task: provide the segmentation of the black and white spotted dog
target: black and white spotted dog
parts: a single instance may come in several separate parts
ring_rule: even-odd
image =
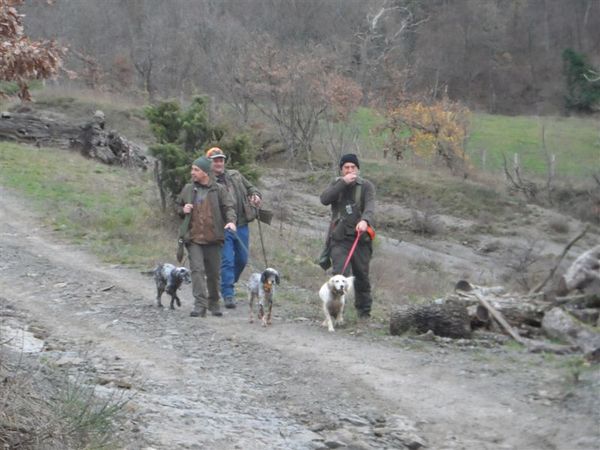
[[[273,302],[275,284],[280,284],[280,277],[278,272],[272,268],[267,268],[261,273],[253,273],[250,277],[248,284],[249,303],[250,313],[250,323],[253,323],[253,308],[254,300],[258,298],[258,319],[261,320],[263,326],[271,325],[271,317]]]
[[[185,267],[177,267],[168,263],[160,264],[154,269],[153,273],[157,289],[157,306],[162,308],[161,298],[164,291],[171,296],[170,309],[174,309],[174,305],[176,301],[178,307],[181,307],[181,301],[177,295],[177,291],[183,283],[190,284],[191,282],[191,271]]]

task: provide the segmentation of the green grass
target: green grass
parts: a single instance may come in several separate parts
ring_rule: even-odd
[[[47,148],[37,148],[9,143],[0,143],[0,181],[3,185],[17,190],[29,199],[32,205],[45,219],[47,225],[60,232],[73,242],[87,246],[107,262],[134,265],[149,265],[160,259],[167,260],[174,257],[176,235],[169,235],[169,228],[164,226],[166,216],[159,210],[157,194],[150,174],[130,171],[119,167],[101,166],[96,162],[84,158],[77,153]],[[172,253],[167,244],[172,241]]]
[[[515,152],[519,154],[520,162],[526,173],[544,176],[548,173],[547,157],[543,149],[542,133],[544,130],[546,150],[549,154],[556,156],[556,174],[562,177],[577,177],[589,174],[600,167],[600,123],[596,119],[574,118],[519,116],[514,117],[484,114],[473,114],[471,134],[467,147],[467,152],[474,164],[483,169],[482,150],[486,152],[485,169],[495,172],[503,171],[502,153],[505,154],[510,165]]]

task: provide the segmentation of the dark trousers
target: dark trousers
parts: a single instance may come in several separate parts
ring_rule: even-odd
[[[370,314],[372,304],[371,287],[369,277],[369,267],[372,254],[372,244],[369,240],[368,242],[359,242],[356,247],[346,270],[342,275],[347,276],[351,274],[355,276],[354,286],[355,294],[355,307],[359,314]],[[338,241],[332,240],[331,243],[332,270],[333,274],[341,274],[345,262],[354,242],[353,240],[348,240]]]
[[[187,248],[190,265],[192,282],[192,290],[194,298],[194,309],[199,310],[203,308],[207,308],[212,311],[219,310],[219,288],[221,253],[221,244],[212,244],[204,245],[189,243]]]

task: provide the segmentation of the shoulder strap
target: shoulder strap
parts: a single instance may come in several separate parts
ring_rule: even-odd
[[[187,214],[186,214],[182,223],[179,230],[179,238],[182,239],[185,235],[188,229],[190,220],[191,220],[191,212]],[[195,200],[196,193],[196,189],[192,185],[190,189],[189,199],[189,203],[193,204]]]
[[[359,207],[362,207],[361,201],[362,189],[362,183],[358,184],[357,183],[354,194],[354,198],[355,204],[359,205]]]

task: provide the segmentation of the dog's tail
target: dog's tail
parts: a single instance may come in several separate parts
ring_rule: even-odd
[[[139,272],[143,275],[149,276],[153,276],[155,272],[154,270],[151,270],[147,271],[141,271]]]

